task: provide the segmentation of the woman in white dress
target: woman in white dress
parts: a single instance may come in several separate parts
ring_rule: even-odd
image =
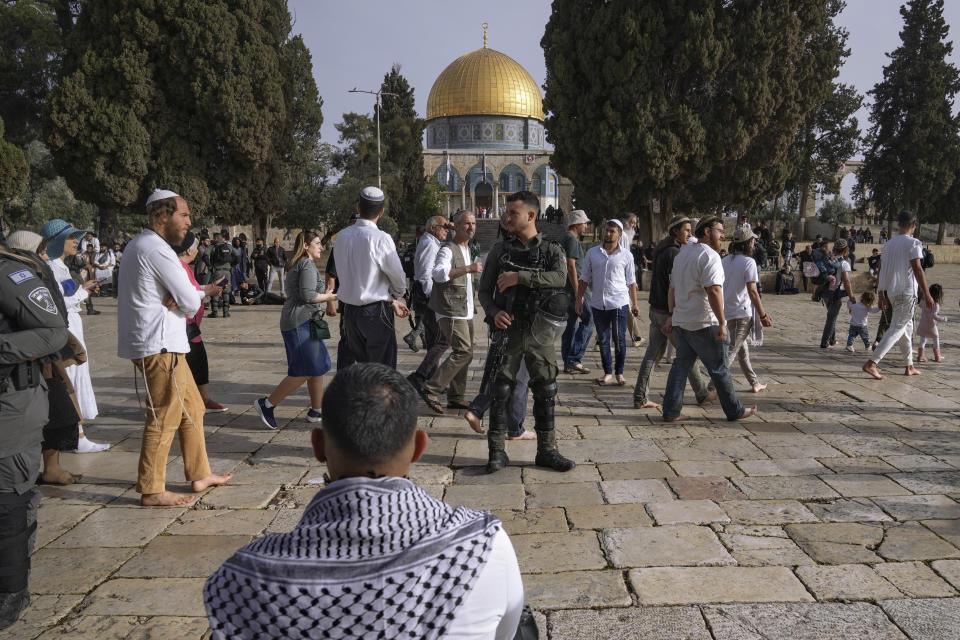
[[[75,228],[67,222],[60,219],[49,220],[43,227],[41,233],[46,242],[46,250],[51,270],[61,289],[68,314],[68,328],[72,335],[86,348],[80,311],[91,290],[97,289],[97,279],[88,280],[81,286],[76,285],[62,257],[75,255],[78,250],[78,240],[85,232]],[[66,367],[67,374],[75,390],[80,410],[84,420],[92,420],[99,414],[89,371],[89,361],[90,355],[88,351],[88,360],[83,364]],[[108,449],[110,445],[95,443],[86,438],[81,422],[77,453],[90,453]]]

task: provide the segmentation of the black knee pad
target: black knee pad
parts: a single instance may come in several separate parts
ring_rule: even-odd
[[[515,385],[516,384],[506,380],[498,379],[493,386],[493,398],[495,402],[508,402],[513,392]]]
[[[558,394],[558,387],[555,380],[548,380],[531,384],[530,387],[534,400],[548,400],[552,402]]]

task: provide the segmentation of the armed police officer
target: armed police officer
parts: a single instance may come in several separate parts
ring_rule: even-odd
[[[222,309],[222,314],[225,319],[230,316],[230,294],[231,273],[233,266],[239,262],[239,252],[219,233],[214,233],[212,245],[209,252],[212,271],[211,282],[219,284],[222,279],[225,290],[220,296],[212,297],[210,301],[211,312],[209,317],[214,318],[218,317],[218,309]]]
[[[50,291],[43,283],[32,261],[0,247],[0,630],[12,625],[29,602],[28,588],[29,558],[36,531],[36,513],[39,497],[33,488],[40,470],[42,429],[48,418],[47,388],[40,371],[43,365],[59,359],[68,339],[66,319],[60,312]]]
[[[564,289],[567,276],[565,255],[559,245],[547,242],[537,231],[535,222],[540,210],[539,198],[530,191],[519,191],[507,197],[507,210],[501,222],[509,237],[495,244],[487,256],[479,286],[479,300],[492,327],[507,334],[502,367],[494,381],[488,440],[489,453],[487,472],[492,473],[504,468],[509,461],[505,451],[508,407],[520,365],[523,360],[531,377],[529,385],[534,397],[534,414],[537,443],[536,465],[569,472],[575,466],[574,462],[562,456],[556,449],[554,418],[557,390],[556,378],[558,371],[554,344],[558,326],[565,328],[568,302]]]

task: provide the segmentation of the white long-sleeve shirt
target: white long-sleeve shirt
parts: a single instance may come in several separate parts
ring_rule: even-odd
[[[452,268],[453,255],[448,246],[442,246],[438,252],[432,274],[432,279],[440,284],[450,280],[449,274]],[[473,276],[469,273],[461,277],[466,279],[467,312],[465,316],[452,316],[453,319],[470,320],[474,317],[475,309],[473,283]],[[470,265],[472,260],[469,245],[458,245],[466,265]],[[439,314],[435,314],[439,317],[449,317]]]
[[[414,275],[414,280],[419,282],[425,295],[429,297],[431,293],[434,280],[432,276],[434,269],[438,252],[441,246],[439,239],[429,232],[425,232],[418,243],[415,254]]]
[[[406,288],[406,277],[392,238],[386,233],[380,230],[372,220],[360,219],[338,234],[334,249],[334,256],[339,282],[338,299],[346,304],[357,306],[380,302],[391,302],[402,297]]]
[[[631,253],[619,246],[609,255],[602,245],[597,245],[588,250],[583,260],[583,267],[579,280],[586,283],[592,290],[590,303],[593,308],[604,310],[618,309],[630,303],[629,285],[636,283],[634,263]]]
[[[82,309],[84,301],[89,297],[88,291],[74,281],[69,269],[60,257],[48,263],[64,297],[65,307],[68,312],[74,312],[79,313]],[[67,296],[67,290],[72,287],[73,293]],[[68,282],[66,289],[64,286],[64,282]]]
[[[194,316],[202,304],[202,294],[190,281],[179,259],[164,238],[152,230],[146,229],[130,241],[124,253],[123,268],[119,271],[118,292],[118,357],[126,359],[137,359],[164,352],[188,353],[190,349],[187,338],[185,318]],[[162,304],[168,293],[178,305],[173,311]]]

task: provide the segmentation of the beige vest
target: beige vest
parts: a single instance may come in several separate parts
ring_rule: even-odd
[[[465,274],[461,276],[442,283],[434,282],[431,292],[429,303],[429,308],[439,315],[449,317],[461,317],[466,315],[468,310],[467,291],[467,278],[471,277],[471,274]],[[460,245],[449,241],[444,244],[452,253],[452,269],[462,268],[466,265]]]

